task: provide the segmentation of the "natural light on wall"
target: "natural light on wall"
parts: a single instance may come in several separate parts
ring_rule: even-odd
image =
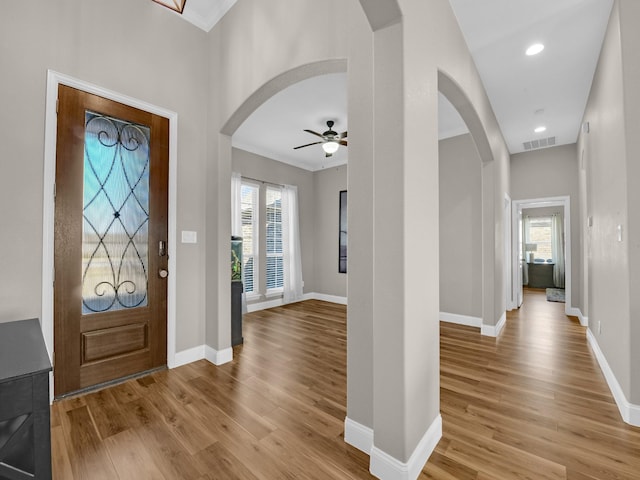
[[[179,13],[182,14],[183,11],[186,3],[186,0],[153,0],[153,1]]]

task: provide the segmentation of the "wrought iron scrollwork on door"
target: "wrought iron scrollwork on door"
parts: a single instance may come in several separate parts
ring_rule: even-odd
[[[85,112],[85,153],[84,158],[82,300],[83,314],[139,307],[147,305],[149,197],[150,128],[91,112]]]

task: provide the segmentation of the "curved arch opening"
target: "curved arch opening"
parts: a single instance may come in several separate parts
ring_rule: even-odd
[[[285,162],[278,162],[278,158],[267,155],[258,155],[240,150],[233,150],[232,137],[243,123],[261,106],[275,95],[300,82],[328,74],[343,73],[347,72],[347,59],[331,59],[298,66],[275,76],[250,94],[226,120],[218,134],[217,146],[218,152],[218,174],[215,180],[219,194],[216,197],[218,215],[217,222],[217,241],[215,245],[218,265],[227,264],[228,252],[228,240],[231,236],[231,197],[228,193],[231,184],[232,170],[236,171],[235,163],[238,156],[243,157],[240,164],[248,165],[247,157],[254,156],[250,161],[261,160],[273,163],[263,163],[253,171],[237,170],[248,181],[252,178],[259,187],[255,207],[258,213],[255,225],[258,240],[252,268],[262,269],[256,272],[254,277],[260,285],[249,302],[249,311],[275,306],[275,302],[282,300],[283,292],[276,298],[273,288],[265,279],[269,260],[273,263],[273,259],[267,259],[266,247],[267,229],[263,220],[266,210],[268,192],[285,184],[302,186],[298,194],[300,205],[308,209],[313,205],[313,171],[306,172],[292,167],[289,171]],[[217,322],[211,326],[216,329],[220,342],[224,344],[231,340],[231,321],[230,294],[226,282],[218,281],[217,295],[218,309]],[[315,250],[312,244],[302,256],[302,263],[305,270],[313,271]],[[301,224],[300,239],[313,238],[313,224],[310,228]],[[314,292],[312,288],[305,288],[305,293]],[[220,276],[216,271],[211,275]],[[285,175],[281,178],[275,178],[281,174]],[[307,285],[314,282],[307,280]]]
[[[469,133],[459,134],[465,130],[459,128],[453,136],[439,141],[440,218],[439,222],[440,242],[440,320],[481,328],[482,334],[492,334],[483,324],[490,318],[487,299],[493,298],[493,286],[487,277],[488,267],[491,263],[484,239],[487,225],[493,225],[493,219],[488,219],[483,207],[487,199],[488,187],[483,180],[483,167],[494,161],[490,144],[478,113],[461,87],[450,75],[438,70],[438,90],[459,115]]]
[[[224,124],[220,132],[222,135],[232,136],[242,123],[262,104],[276,94],[290,86],[301,81],[317,76],[325,74],[347,72],[347,59],[333,59],[311,63],[294,68],[276,76],[259,88],[243,102],[241,106],[236,110]]]

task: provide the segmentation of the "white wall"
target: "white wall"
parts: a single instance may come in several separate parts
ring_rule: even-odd
[[[481,161],[471,135],[467,134],[439,141],[440,219],[439,223],[440,245],[440,312],[479,318],[482,317],[482,217]]]
[[[570,196],[571,224],[571,273],[572,277],[571,296],[572,307],[581,308],[582,304],[582,256],[580,247],[581,243],[582,230],[579,195],[579,168],[576,144],[567,145],[547,148],[511,155],[511,200],[519,200],[566,196]]]

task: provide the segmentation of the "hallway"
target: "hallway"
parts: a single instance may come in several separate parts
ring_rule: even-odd
[[[585,331],[576,318],[564,316],[564,303],[547,302],[544,290],[526,289],[522,308],[509,313],[505,329],[497,340],[481,337],[476,329],[441,323],[441,405],[444,435],[425,469],[426,478],[451,479],[568,479],[573,480],[640,479],[640,430],[623,423],[595,357],[587,343]]]

